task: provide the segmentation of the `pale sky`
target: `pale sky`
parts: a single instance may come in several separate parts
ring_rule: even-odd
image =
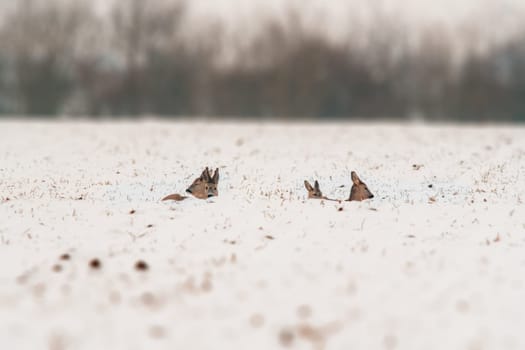
[[[479,21],[480,26],[485,26],[496,31],[503,27],[509,30],[525,21],[525,0],[190,0],[191,6],[194,14],[199,17],[209,16],[222,18],[234,26],[247,26],[262,15],[277,15],[282,14],[284,9],[290,5],[302,8],[308,17],[317,19],[321,16],[325,18],[324,24],[336,27],[343,27],[347,25],[349,14],[367,18],[373,8],[382,9],[387,15],[397,18],[402,18],[415,26],[432,22],[441,23],[452,26],[456,26],[467,21]]]
[[[436,21],[453,25],[474,18],[478,18],[489,26],[495,27],[510,25],[506,22],[518,21],[515,18],[525,19],[525,0],[186,0],[190,5],[193,14],[198,18],[220,18],[235,26],[244,25],[248,22],[256,20],[261,15],[279,15],[290,5],[303,9],[310,16],[323,16],[334,25],[343,25],[348,13],[364,16],[372,7],[385,9],[391,15],[405,18],[412,23],[425,23]],[[110,7],[113,2],[126,0],[85,0],[91,3],[95,3],[101,11]],[[0,6],[4,7],[18,3],[22,0],[0,0]],[[66,2],[83,0],[54,0]],[[176,0],[163,0],[167,1],[178,1]],[[51,0],[40,0],[46,2]]]
[[[307,11],[323,12],[333,16],[350,11],[361,11],[372,6],[388,9],[389,12],[409,17],[415,21],[423,21],[434,20],[456,22],[474,16],[490,13],[495,15],[510,14],[514,15],[518,12],[525,13],[525,1],[519,0],[190,0],[192,7],[197,13],[223,17],[231,21],[236,21],[245,16],[251,16],[261,12],[278,12],[290,5],[303,8]]]
[[[189,26],[202,27],[203,20],[211,19],[223,21],[227,26],[229,33],[250,35],[257,31],[257,22],[264,18],[280,18],[285,21],[286,10],[290,5],[301,9],[309,25],[319,28],[333,36],[344,34],[351,30],[358,30],[363,26],[369,26],[368,30],[373,30],[375,24],[372,19],[378,17],[374,14],[381,13],[384,18],[402,23],[409,32],[416,32],[423,26],[438,24],[448,27],[451,32],[465,32],[465,30],[474,30],[489,42],[497,42],[525,29],[525,0],[188,0],[190,7],[190,17]],[[85,0],[96,4],[101,12],[110,7],[112,2],[126,0]],[[20,0],[0,0],[0,5],[9,6],[20,2]],[[82,0],[55,0],[65,2]],[[51,0],[40,0],[45,2]]]
[[[285,9],[291,5],[301,9],[311,27],[318,27],[333,37],[342,36],[355,31],[373,31],[376,24],[377,14],[397,24],[401,23],[408,34],[417,37],[422,27],[437,26],[445,27],[449,32],[451,41],[455,42],[455,47],[461,51],[466,41],[471,40],[471,33],[475,32],[478,38],[481,38],[487,48],[495,44],[500,43],[513,36],[525,32],[525,0],[190,0],[194,22],[197,27],[203,18],[219,18],[228,24],[230,33],[234,36],[251,34],[257,31],[257,21],[264,17],[281,18],[285,21]]]

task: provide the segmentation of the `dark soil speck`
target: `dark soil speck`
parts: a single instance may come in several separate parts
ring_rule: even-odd
[[[149,267],[147,263],[144,261],[141,260],[137,261],[135,265],[135,269],[139,271],[145,271],[149,269]]]
[[[284,346],[288,347],[292,345],[294,338],[294,333],[293,335],[292,331],[288,330],[284,329],[286,330],[282,330],[279,334],[279,340],[281,345]]]
[[[100,269],[101,267],[101,263],[99,259],[95,258],[90,261],[89,266],[93,269]]]
[[[65,261],[70,260],[70,258],[71,258],[69,254],[65,253],[66,254],[62,254],[60,257],[60,260],[64,260]]]

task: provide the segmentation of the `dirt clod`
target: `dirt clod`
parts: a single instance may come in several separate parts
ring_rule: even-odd
[[[157,325],[153,326],[152,325],[149,329],[149,334],[151,338],[157,339],[164,338],[166,335],[166,331],[164,327]]]
[[[100,269],[101,267],[101,263],[99,259],[95,258],[93,259],[89,262],[89,266],[93,269]]]
[[[139,271],[145,271],[149,269],[149,268],[148,264],[144,261],[142,260],[138,260],[135,265],[135,269]]]
[[[279,334],[279,340],[281,345],[287,347],[291,346],[294,340],[294,335],[292,331],[287,329],[283,329]]]
[[[249,321],[251,326],[254,328],[259,328],[263,326],[265,321],[264,316],[258,313],[256,313],[251,316]]]
[[[67,253],[65,253],[60,256],[60,260],[64,260],[65,261],[70,260],[71,256]]]
[[[302,319],[306,319],[310,317],[312,313],[312,310],[310,306],[305,304],[301,305],[297,308],[297,313],[298,317]]]

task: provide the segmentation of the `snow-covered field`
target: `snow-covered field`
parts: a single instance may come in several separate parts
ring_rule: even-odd
[[[437,349],[525,349],[525,128],[512,126],[490,127],[375,124],[283,124],[180,122],[40,122],[0,121],[0,339],[1,349],[244,349]],[[219,197],[167,203],[159,201],[164,195],[183,191],[206,166],[220,169]],[[355,169],[376,197],[368,202],[338,202],[307,200],[302,181],[319,179],[324,195],[344,199],[350,194],[350,171]],[[137,261],[144,261],[147,269],[136,269]],[[99,259],[99,269],[89,266],[93,259]]]

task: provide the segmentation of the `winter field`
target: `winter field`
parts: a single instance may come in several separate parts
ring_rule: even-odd
[[[113,349],[244,349],[406,349],[447,350],[525,349],[525,130],[524,126],[472,126],[344,123],[338,124],[137,121],[133,122],[47,122],[5,120],[0,122],[0,342],[3,349]],[[219,196],[204,200],[190,198],[181,202],[160,202],[165,195],[183,192],[206,166],[220,169]],[[354,169],[376,197],[364,202],[333,202],[308,199],[302,181],[318,179],[325,195],[346,200],[351,189],[350,172]]]

